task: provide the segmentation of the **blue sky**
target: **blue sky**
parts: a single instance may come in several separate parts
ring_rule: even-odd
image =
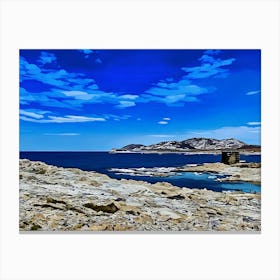
[[[88,150],[108,150],[133,143],[150,144],[170,140],[182,140],[194,137],[205,137],[221,139],[233,137],[251,144],[260,144],[260,134],[261,120],[260,115],[261,87],[260,50],[84,50],[20,50],[20,151]]]

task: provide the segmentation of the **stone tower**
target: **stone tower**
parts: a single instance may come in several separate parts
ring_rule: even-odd
[[[231,164],[238,163],[240,160],[240,156],[239,152],[235,151],[223,151],[222,154],[222,163],[227,164]]]

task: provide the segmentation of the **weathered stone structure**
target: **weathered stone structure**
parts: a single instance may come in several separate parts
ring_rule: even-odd
[[[240,156],[239,152],[235,151],[223,151],[222,154],[222,163],[227,164],[234,164],[239,162],[240,160]]]

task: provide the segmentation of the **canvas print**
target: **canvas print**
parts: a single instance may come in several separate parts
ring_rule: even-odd
[[[127,49],[74,49],[21,49],[19,54],[20,122],[19,197],[19,231],[24,232],[51,232],[55,231],[70,232],[167,232],[220,232],[259,233],[261,229],[261,63],[261,51],[253,49]]]

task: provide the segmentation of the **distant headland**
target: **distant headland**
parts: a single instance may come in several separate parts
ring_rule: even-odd
[[[181,141],[165,141],[150,145],[136,144],[130,144],[123,147],[111,150],[112,153],[132,152],[137,153],[168,153],[172,152],[177,153],[215,153],[219,152],[223,150],[236,150],[242,153],[261,153],[261,145],[251,145],[239,140],[234,138],[224,139],[220,140],[212,138],[191,138]]]

